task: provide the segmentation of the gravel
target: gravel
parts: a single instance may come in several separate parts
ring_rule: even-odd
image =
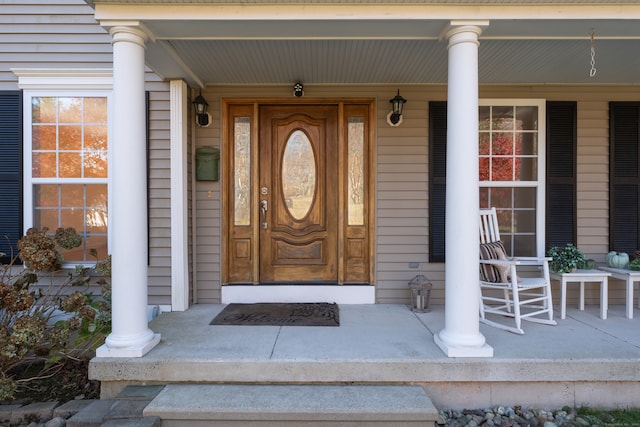
[[[570,427],[592,427],[588,420],[580,417],[571,409],[554,410],[534,409],[526,409],[519,406],[496,406],[491,408],[481,409],[472,409],[456,410],[444,409],[439,411],[439,417],[436,423],[437,426],[462,427],[490,426],[507,427],[557,427],[561,426]]]

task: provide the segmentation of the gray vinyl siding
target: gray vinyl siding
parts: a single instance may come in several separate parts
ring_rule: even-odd
[[[148,298],[149,304],[156,305],[171,305],[171,227],[170,152],[170,102],[169,83],[160,80],[155,74],[148,72],[146,76],[146,89],[149,94],[149,147],[148,170],[149,237]]]
[[[4,0],[1,7],[0,18],[0,90],[15,90],[17,78],[9,69],[13,68],[111,68],[112,57],[111,38],[107,31],[98,25],[93,16],[93,9],[82,0]]]

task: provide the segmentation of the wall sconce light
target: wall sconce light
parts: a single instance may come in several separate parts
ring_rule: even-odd
[[[294,96],[298,97],[302,97],[304,95],[303,84],[299,82],[296,82],[293,87],[293,92]]]
[[[200,92],[193,102],[193,105],[195,109],[196,119],[196,123],[201,127],[205,127],[209,126],[211,117],[207,110],[208,104]]]
[[[403,105],[408,101],[400,95],[398,89],[397,95],[393,98],[388,101],[392,104],[392,109],[387,116],[387,123],[391,126],[399,126],[402,122],[402,115]]]

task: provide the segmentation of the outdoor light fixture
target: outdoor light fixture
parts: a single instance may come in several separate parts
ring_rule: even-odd
[[[210,115],[207,111],[208,104],[201,93],[194,99],[193,103],[195,110],[196,118],[196,122],[198,126],[205,127],[209,126],[210,122]]]
[[[303,84],[299,82],[296,82],[293,87],[293,92],[294,96],[298,97],[302,97],[304,95]]]
[[[388,101],[392,104],[392,111],[390,111],[387,117],[387,121],[389,125],[394,126],[399,126],[402,121],[402,115],[403,105],[408,101],[400,95],[398,89],[397,95],[393,98]]]

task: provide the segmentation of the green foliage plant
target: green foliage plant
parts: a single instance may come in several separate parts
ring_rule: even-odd
[[[551,257],[552,259],[549,264],[550,268],[557,273],[567,273],[579,268],[583,268],[586,262],[585,254],[570,242],[563,247],[561,246],[552,246],[547,252],[547,256]]]
[[[69,360],[79,360],[84,357],[91,357],[110,331],[111,323],[110,286],[105,273],[110,274],[110,258],[96,263],[95,267],[79,266],[65,275],[60,269],[63,259],[61,254],[63,249],[71,249],[82,244],[82,238],[71,228],[61,228],[52,234],[44,227],[41,231],[31,227],[18,243],[18,254],[6,264],[0,264],[0,401],[10,400],[21,387],[28,387],[28,382],[55,374]],[[92,291],[94,278],[98,279],[96,284],[100,285],[101,293],[96,297]],[[24,266],[18,265],[18,258],[24,262]],[[22,375],[26,371],[30,372],[29,376]],[[35,372],[33,366],[39,367]]]

